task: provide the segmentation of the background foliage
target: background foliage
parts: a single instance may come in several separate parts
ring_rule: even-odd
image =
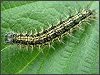
[[[85,73],[90,74],[98,74],[99,72],[99,29],[98,18],[99,6],[99,2],[93,1],[94,2],[82,1],[77,1],[79,2],[71,1],[3,1],[1,4],[1,72],[5,74],[16,74],[20,73],[25,74],[23,73],[30,74],[39,74],[37,73],[48,74],[71,74],[75,73],[80,74],[80,73],[85,74]],[[90,9],[96,9],[97,15],[97,21],[90,22],[91,26],[86,23],[82,23],[81,29],[82,28],[84,29],[82,30],[78,30],[80,29],[75,30],[72,34],[74,37],[67,36],[63,38],[63,42],[64,40],[65,44],[60,43],[57,41],[51,44],[55,47],[55,50],[52,48],[49,49],[48,47],[42,48],[43,49],[43,53],[36,48],[35,47],[33,51],[30,48],[28,52],[25,47],[24,45],[23,48],[20,49],[18,45],[12,44],[13,45],[7,44],[5,42],[5,35],[9,32],[23,32],[33,30],[34,32],[34,28],[38,30],[36,31],[40,31],[40,26],[44,28],[48,28],[48,25],[50,25],[53,23],[55,25],[58,23],[60,16],[64,18],[62,19],[67,19],[65,18],[69,17],[69,13],[73,14],[71,15],[75,14],[75,8],[78,12],[80,10],[78,9],[86,8],[88,4],[90,5]]]

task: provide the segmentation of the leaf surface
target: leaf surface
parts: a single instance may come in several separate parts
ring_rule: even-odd
[[[99,21],[98,16],[99,10],[99,2],[95,1],[92,2],[86,1],[41,1],[33,2],[35,1],[30,1],[26,2],[22,1],[23,2],[17,1],[3,1],[1,5],[1,10],[2,8],[1,15],[1,62],[1,72],[4,74],[42,74],[77,74],[98,74],[99,72],[99,28]],[[45,48],[40,48],[43,50],[43,54],[38,48],[34,48],[34,50],[31,49],[31,48],[27,51],[26,46],[22,46],[24,47],[20,49],[16,44],[6,44],[5,41],[5,35],[9,32],[24,32],[28,31],[29,34],[31,30],[37,29],[37,31],[41,31],[41,27],[46,28],[53,23],[54,25],[58,25],[57,24],[60,19],[60,15],[64,20],[67,18],[68,18],[70,13],[73,15],[75,15],[75,8],[78,12],[79,10],[87,7],[87,5],[90,5],[90,9],[96,9],[97,15],[96,14],[97,18],[96,21],[92,21],[88,22],[92,25],[90,25],[84,22],[83,24],[82,22],[81,28],[83,28],[83,30],[78,29],[78,28],[72,33],[73,37],[67,36],[63,37],[63,39],[62,40],[66,43],[64,44],[60,43],[57,41],[55,41],[52,45],[55,49],[55,51],[52,47],[50,48],[46,46]]]

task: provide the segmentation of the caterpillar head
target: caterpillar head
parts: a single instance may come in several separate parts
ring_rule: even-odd
[[[12,44],[14,39],[15,34],[13,33],[9,33],[5,35],[5,42],[8,43]]]

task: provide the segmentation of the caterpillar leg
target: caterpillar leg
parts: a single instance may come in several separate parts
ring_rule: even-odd
[[[52,43],[48,43],[49,48],[53,48],[54,51],[56,49],[50,44]]]
[[[39,51],[42,51],[40,52],[44,53],[41,47],[41,45],[38,45]]]
[[[59,37],[57,38],[59,42],[65,45],[66,44],[62,41],[62,37]]]

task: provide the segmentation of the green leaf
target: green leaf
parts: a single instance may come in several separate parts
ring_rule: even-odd
[[[38,2],[30,1],[3,1],[1,4],[1,10],[2,8],[1,15],[1,73],[4,74],[98,74],[99,72],[99,18],[98,20],[99,12],[99,2],[97,1],[72,1],[36,1]],[[96,21],[89,21],[90,25],[85,22],[82,23],[81,28],[84,30],[77,29],[72,32],[73,37],[71,36],[64,36],[62,40],[66,43],[64,44],[57,42],[59,41],[54,41],[54,43],[52,43],[52,45],[55,49],[55,51],[52,47],[50,48],[47,46],[40,48],[43,50],[43,54],[37,47],[32,50],[31,47],[28,51],[26,48],[28,46],[24,46],[20,49],[18,45],[14,44],[9,44],[5,43],[5,35],[9,32],[23,32],[28,31],[28,33],[32,30],[37,29],[37,31],[41,31],[41,27],[46,28],[53,23],[54,25],[58,25],[57,24],[60,19],[60,15],[64,20],[67,19],[69,17],[69,13],[72,13],[70,14],[75,15],[75,8],[78,12],[80,8],[81,9],[86,8],[89,4],[90,6],[89,10],[90,9],[95,9],[96,11]]]

